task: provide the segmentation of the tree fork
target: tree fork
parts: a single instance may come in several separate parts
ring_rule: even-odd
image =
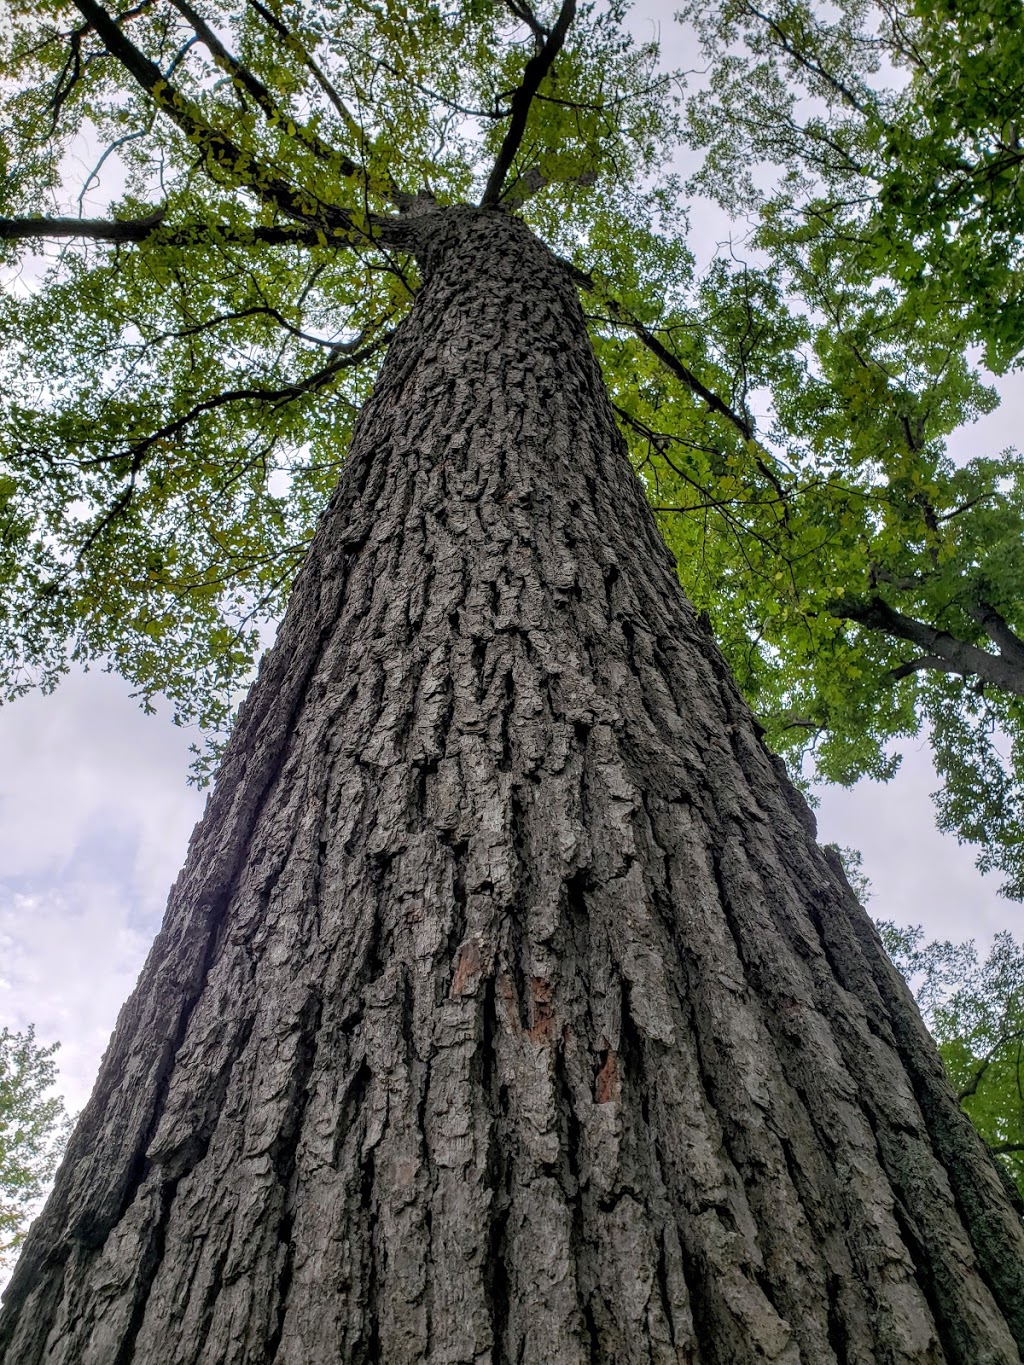
[[[123,1010],[96,1088],[7,1293],[0,1334],[3,1365],[273,1365],[638,1362],[1007,1365],[1024,1339],[1024,1237],[989,1157],[952,1095],[913,1002],[839,870],[814,843],[812,816],[763,745],[721,657],[682,595],[614,423],[569,274],[523,226],[501,212],[462,208],[426,212],[405,225],[426,281],[388,356],[278,635],[243,710],[138,988]]]

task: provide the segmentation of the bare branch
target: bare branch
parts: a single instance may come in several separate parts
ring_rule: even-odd
[[[939,671],[954,674],[959,674],[961,670],[951,663],[933,654],[927,654],[906,662],[891,670],[889,675],[895,680],[900,680],[917,672],[928,670]]]

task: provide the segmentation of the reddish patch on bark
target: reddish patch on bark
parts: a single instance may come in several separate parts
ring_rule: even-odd
[[[497,992],[504,1004],[509,1024],[513,1031],[518,1031],[519,1025],[519,1015],[517,999],[514,985],[509,975],[504,973],[498,976],[496,983]]]
[[[596,1103],[600,1104],[617,1101],[619,1097],[619,1081],[617,1055],[615,1051],[609,1049],[598,1054],[599,1059],[603,1056],[596,1074],[594,1098]]]
[[[483,966],[483,961],[479,946],[475,940],[471,939],[463,943],[458,953],[450,992],[451,997],[459,997],[476,989]]]
[[[532,1023],[527,1032],[532,1041],[548,1045],[554,1041],[554,1027],[555,1023],[553,1001],[554,985],[548,978],[532,977],[531,982]]]

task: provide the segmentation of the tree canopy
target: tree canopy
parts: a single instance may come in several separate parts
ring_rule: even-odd
[[[1024,895],[1022,489],[1013,453],[982,454],[960,467],[945,454],[945,437],[995,402],[971,358],[979,344],[995,369],[1012,365],[1022,348],[1017,130],[1002,119],[1023,65],[999,15],[846,3],[822,17],[803,5],[693,7],[712,74],[689,100],[654,43],[633,39],[622,4],[532,8],[521,0],[393,4],[147,0],[110,10],[93,0],[7,1],[12,21],[2,42],[0,232],[8,265],[0,322],[7,344],[0,386],[0,652],[7,696],[55,683],[70,661],[110,663],[150,702],[164,694],[180,720],[220,729],[287,590],[340,467],[357,410],[418,282],[402,233],[423,194],[518,212],[566,262],[583,294],[599,357],[632,454],[692,597],[709,616],[768,740],[798,767],[810,751],[821,777],[845,782],[894,770],[893,742],[929,726],[943,789],[939,819],[1005,871],[1009,892]],[[746,245],[696,272],[674,156],[687,137],[707,152],[697,184],[754,227]],[[782,168],[767,189],[747,174],[753,160]]]
[[[0,1266],[22,1242],[32,1206],[38,1201],[52,1177],[66,1141],[69,1123],[61,1097],[49,1093],[57,1076],[54,1055],[60,1044],[43,1047],[37,1044],[32,1026],[20,1034],[4,1027],[0,1032]]]

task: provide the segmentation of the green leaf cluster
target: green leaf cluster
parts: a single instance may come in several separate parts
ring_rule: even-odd
[[[0,1265],[4,1264],[22,1241],[34,1203],[42,1196],[66,1144],[70,1123],[61,1097],[49,1094],[57,1077],[53,1058],[60,1044],[41,1047],[36,1042],[32,1025],[25,1032],[16,1033],[7,1028],[0,1029]]]
[[[746,225],[744,248],[712,266],[709,291],[688,324],[718,351],[714,385],[757,429],[758,441],[745,452],[735,430],[695,432],[664,386],[644,421],[658,436],[633,442],[638,464],[647,469],[685,587],[709,614],[770,742],[799,773],[842,783],[894,773],[901,740],[927,734],[941,785],[936,795],[940,826],[981,847],[980,866],[1002,870],[1007,895],[1024,896],[1024,830],[1020,798],[1024,761],[1024,487],[1016,451],[981,453],[958,463],[945,450],[950,434],[992,409],[997,401],[974,362],[979,345],[994,370],[1014,364],[1024,343],[1019,313],[1024,212],[1013,111],[1024,79],[1019,5],[883,5],[851,0],[832,6],[730,0],[685,8],[709,61],[709,80],[687,103],[688,137],[704,159],[689,188],[710,195]]]
[[[0,241],[6,263],[0,318],[0,667],[7,699],[35,686],[53,687],[72,662],[116,669],[131,681],[147,707],[166,696],[177,722],[223,732],[268,627],[281,611],[384,351],[419,285],[412,259],[381,240],[378,224],[418,193],[451,203],[478,196],[509,124],[512,100],[536,41],[522,15],[549,31],[556,16],[483,0],[456,6],[252,0],[245,6],[148,0],[102,22],[89,4],[15,2],[0,58],[0,128],[7,158],[0,183],[0,216],[88,216],[106,198],[107,224],[151,224],[132,239],[47,246],[42,236]],[[677,189],[658,171],[678,133],[677,85],[658,68],[655,46],[634,43],[616,5],[583,7],[536,95],[505,184],[505,201],[571,255],[593,238],[596,257],[636,258],[617,241],[631,215],[645,215],[648,199],[669,211]]]

